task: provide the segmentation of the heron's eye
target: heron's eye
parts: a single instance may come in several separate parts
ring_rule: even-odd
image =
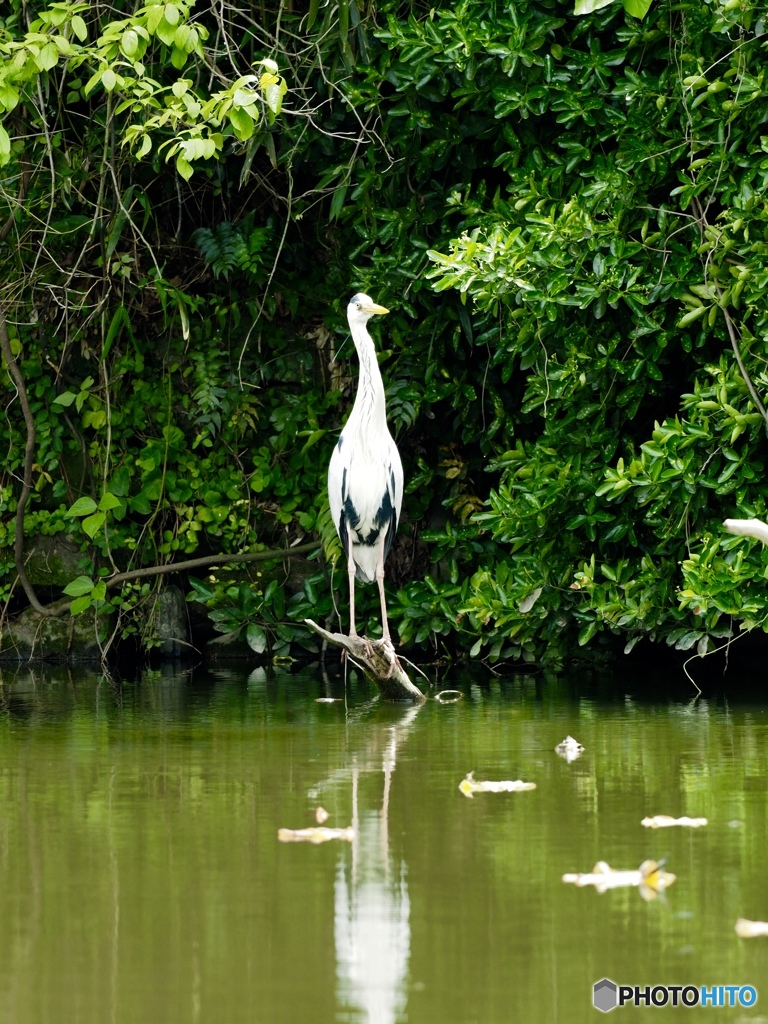
[[[362,305],[359,301],[356,305],[357,305],[358,310],[360,310],[362,309]]]

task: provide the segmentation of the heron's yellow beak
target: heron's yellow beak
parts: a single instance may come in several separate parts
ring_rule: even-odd
[[[389,309],[375,303],[372,303],[363,307],[363,311],[370,314],[384,315],[389,313]]]

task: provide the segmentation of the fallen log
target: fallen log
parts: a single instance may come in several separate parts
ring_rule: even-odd
[[[351,637],[344,634],[328,632],[310,619],[305,619],[305,623],[314,631],[330,644],[342,648],[376,686],[385,700],[422,702],[426,700],[425,696],[411,681],[402,667],[391,642],[383,640],[373,640],[363,637]]]

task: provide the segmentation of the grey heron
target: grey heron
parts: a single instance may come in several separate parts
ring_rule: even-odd
[[[359,381],[354,405],[332,454],[328,474],[328,489],[331,514],[346,555],[350,598],[350,636],[357,637],[355,620],[354,587],[355,577],[364,582],[377,582],[380,594],[383,639],[391,643],[387,617],[384,587],[384,564],[398,525],[403,496],[403,471],[399,453],[387,425],[384,388],[374,346],[366,325],[371,316],[390,312],[364,294],[355,294],[347,306],[348,322],[359,360]]]

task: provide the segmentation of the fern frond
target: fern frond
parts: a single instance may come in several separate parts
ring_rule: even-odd
[[[247,254],[247,246],[239,232],[230,222],[221,222],[215,229],[199,228],[193,234],[193,238],[198,247],[205,262],[212,270],[216,278],[222,276],[226,278],[231,270],[238,266],[244,250]]]

